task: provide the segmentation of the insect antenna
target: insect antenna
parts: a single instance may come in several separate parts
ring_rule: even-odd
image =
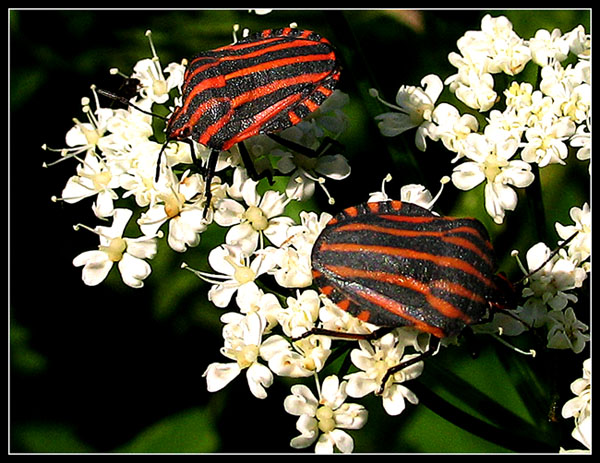
[[[130,106],[135,109],[143,113],[166,121],[168,118],[164,116],[146,110],[132,103],[126,98],[109,91],[102,89],[96,89],[97,93],[101,95],[111,99],[119,102],[127,106]]]
[[[516,286],[523,283],[526,280],[538,272],[548,264],[560,250],[565,248],[577,235],[580,231],[575,231],[572,235],[558,245],[550,254],[544,262],[535,269],[527,273],[524,270],[525,275],[514,283],[512,283]],[[513,251],[513,256],[517,256],[519,251]]]

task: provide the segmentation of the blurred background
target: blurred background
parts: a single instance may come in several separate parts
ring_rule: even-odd
[[[59,196],[75,165],[67,162],[45,170],[41,165],[56,158],[40,146],[61,147],[74,117],[82,119],[80,98],[91,95],[89,85],[116,90],[123,81],[107,72],[114,66],[128,74],[139,59],[151,56],[145,31],[150,28],[163,66],[231,42],[234,23],[255,31],[297,23],[300,28],[317,31],[337,46],[344,68],[339,88],[350,95],[350,128],[340,139],[354,172],[347,182],[327,182],[337,204],[333,208],[318,193],[309,208],[333,212],[365,200],[368,193],[379,190],[383,176],[389,172],[394,178],[385,191],[396,197],[402,184],[421,183],[436,193],[441,176],[451,173],[451,156],[440,144],[430,143],[426,154],[415,151],[412,131],[399,138],[383,138],[372,118],[387,109],[367,94],[375,86],[385,100],[392,102],[400,85],[418,85],[424,75],[434,72],[444,79],[455,72],[446,57],[456,49],[456,40],[468,30],[477,30],[486,11],[341,11],[285,10],[260,16],[243,11],[59,11],[11,10],[10,14],[9,55],[10,100],[8,189],[10,214],[9,245],[9,315],[10,323],[9,414],[9,452],[290,452],[289,441],[296,435],[295,418],[282,409],[292,383],[278,377],[263,401],[252,396],[242,376],[218,393],[208,393],[202,374],[209,363],[222,360],[221,311],[207,302],[208,286],[178,266],[183,259],[195,268],[207,268],[206,253],[223,240],[221,229],[203,235],[201,246],[181,256],[162,247],[142,290],[126,288],[115,271],[100,287],[86,287],[81,280],[81,269],[72,265],[73,256],[97,246],[97,238],[88,232],[72,230],[75,223],[97,225],[88,200],[72,205],[50,202],[51,195]],[[571,397],[567,384],[581,376],[581,364],[558,352],[550,372],[543,359],[535,363],[484,341],[474,361],[467,346],[444,349],[413,390],[473,390],[470,406],[477,408],[476,390],[498,398],[525,421],[540,427],[553,446],[536,449],[551,451],[560,436],[567,436],[565,448],[575,447],[569,435],[573,422],[553,422],[548,413]],[[547,228],[537,227],[531,218],[531,203],[522,194],[518,210],[501,226],[495,225],[483,210],[483,188],[460,194],[450,184],[435,209],[446,215],[473,215],[485,222],[500,256],[509,256],[511,248],[525,250],[544,237],[551,247],[556,241],[554,221],[570,224],[569,207],[582,205],[590,195],[587,165],[569,156],[568,167],[550,166],[541,172]],[[464,430],[433,412],[435,405],[410,406],[400,417],[387,417],[376,397],[362,401],[371,413],[366,427],[353,433],[356,452],[502,452],[520,449],[506,441],[493,443]],[[520,11],[491,11],[494,16],[507,15],[520,37],[531,38],[539,28],[569,30],[581,23],[590,32],[590,11]],[[501,266],[511,277],[519,277],[512,258],[506,257]],[[559,374],[563,380],[558,388],[546,388]]]

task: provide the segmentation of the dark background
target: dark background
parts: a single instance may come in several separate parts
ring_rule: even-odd
[[[318,194],[311,207],[332,212],[367,199],[367,193],[379,190],[382,178],[389,172],[395,177],[386,192],[394,196],[405,183],[423,183],[435,193],[440,176],[451,173],[453,155],[443,151],[441,144],[430,143],[426,153],[414,152],[414,131],[393,139],[381,137],[372,117],[387,110],[367,94],[375,86],[386,100],[393,102],[400,84],[418,85],[424,75],[434,72],[444,79],[455,72],[446,59],[466,30],[478,30],[485,11],[277,11],[263,17],[240,11],[59,11],[11,10],[10,14],[9,57],[10,96],[8,189],[10,216],[9,243],[9,307],[10,331],[9,406],[10,452],[290,452],[289,440],[296,435],[294,418],[282,409],[291,382],[277,378],[264,401],[252,397],[243,375],[219,393],[208,394],[202,374],[209,362],[221,361],[220,311],[205,301],[208,287],[190,273],[178,270],[181,260],[206,269],[205,253],[220,242],[222,231],[208,232],[197,249],[178,256],[163,245],[142,290],[126,288],[115,271],[100,287],[86,287],[81,280],[81,269],[72,265],[73,256],[97,246],[97,238],[88,232],[72,230],[76,222],[96,226],[89,200],[73,205],[50,202],[51,195],[59,196],[75,165],[67,162],[45,170],[41,164],[57,158],[40,146],[62,147],[73,117],[82,119],[80,98],[91,95],[89,85],[116,90],[122,81],[107,71],[114,66],[129,74],[136,61],[151,55],[144,32],[150,28],[163,66],[198,52],[231,43],[233,23],[256,31],[297,22],[300,28],[318,31],[338,47],[344,68],[339,87],[350,95],[350,129],[341,138],[354,171],[349,181],[327,183],[337,202],[333,208]],[[525,250],[545,235],[550,245],[556,241],[553,222],[570,223],[568,208],[581,205],[589,196],[587,165],[570,156],[568,168],[550,166],[541,173],[547,229],[536,227],[531,218],[531,201],[522,195],[518,210],[501,226],[494,225],[484,212],[481,187],[465,195],[450,185],[435,209],[445,214],[474,215],[484,221],[501,256],[508,256],[511,249]],[[353,433],[357,452],[502,452],[508,449],[465,432],[434,414],[427,406],[411,407],[399,417],[388,417],[377,399],[363,401],[371,413],[367,427]],[[510,366],[526,360],[507,360],[488,344],[473,361],[465,348],[446,349],[434,360],[483,390],[500,395],[530,421],[537,420],[511,383]],[[495,11],[493,15],[507,14],[520,36],[530,38],[537,29],[559,27],[565,33],[581,23],[589,30],[589,11]],[[580,358],[566,369],[561,404],[570,397],[567,384],[582,374]],[[516,276],[513,260],[504,258],[503,268]],[[567,437],[573,425],[570,419],[562,435]],[[569,438],[562,445],[572,449],[577,444]],[[441,383],[430,375],[429,383]]]

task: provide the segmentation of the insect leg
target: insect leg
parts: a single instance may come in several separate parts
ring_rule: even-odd
[[[159,182],[158,181],[160,177],[160,169],[161,161],[163,154],[164,151],[169,142],[168,139],[163,145],[160,150],[158,155],[156,167],[155,176],[155,182]]]
[[[439,338],[432,336],[429,346],[427,350],[421,354],[397,365],[388,369],[384,375],[379,389],[377,393],[380,396],[383,392],[386,384],[390,376],[433,355],[437,352],[440,342]]]
[[[274,185],[272,172],[268,169],[266,169],[259,174],[256,170],[254,163],[247,148],[243,142],[239,142],[238,146],[243,163],[247,171],[248,175],[252,180],[257,181],[261,179],[266,177],[268,180],[270,185]]]
[[[320,156],[328,149],[333,146],[341,147],[342,145],[336,140],[330,137],[325,137],[322,141],[319,146],[316,150],[311,149],[307,147],[297,143],[286,139],[275,134],[267,134],[270,138],[285,147],[292,150],[304,155],[312,158]]]
[[[357,333],[343,332],[316,327],[309,330],[297,337],[292,339],[292,341],[297,341],[305,338],[311,335],[321,335],[344,339],[355,340],[372,340],[380,338],[394,329],[391,327],[382,327],[370,333]]]
[[[212,149],[207,162],[205,177],[205,205],[203,213],[203,218],[206,218],[208,210],[210,206],[212,195],[211,187],[212,179],[214,175],[219,154],[219,150]]]

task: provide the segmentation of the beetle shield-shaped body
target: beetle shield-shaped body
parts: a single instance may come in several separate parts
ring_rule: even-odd
[[[480,323],[488,317],[488,310],[494,306],[505,308],[510,298],[503,293],[509,289],[509,283],[496,275],[496,264],[488,234],[483,225],[476,219],[441,217],[417,205],[398,201],[367,203],[348,208],[331,220],[316,241],[312,253],[313,277],[320,290],[345,310],[365,321],[386,327],[411,326],[441,338],[459,333],[466,325]]]
[[[210,148],[217,150],[227,150],[235,144],[255,135],[276,132],[296,124],[313,111],[332,93],[340,73],[335,53],[330,43],[315,32],[284,28],[251,35],[233,44],[201,53],[190,62],[185,74],[182,92],[182,104],[172,113],[167,126],[167,139],[172,140],[181,140],[189,137]]]

